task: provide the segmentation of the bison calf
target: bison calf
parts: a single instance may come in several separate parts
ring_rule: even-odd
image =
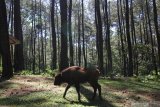
[[[63,70],[60,74],[56,75],[55,78],[54,85],[61,85],[63,83],[68,83],[67,87],[66,87],[63,97],[65,98],[68,88],[69,89],[73,84],[76,88],[76,90],[78,94],[78,99],[80,102],[80,83],[84,83],[86,82],[90,83],[90,84],[93,88],[94,89],[94,93],[92,99],[94,99],[95,98],[97,89],[98,89],[99,93],[99,97],[102,101],[101,92],[101,87],[98,82],[98,78],[100,74],[99,70],[97,69],[88,69],[76,66],[72,66],[72,67],[67,68]]]

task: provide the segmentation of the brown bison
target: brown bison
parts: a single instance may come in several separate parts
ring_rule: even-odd
[[[73,84],[76,88],[76,90],[78,94],[78,99],[80,102],[80,83],[84,83],[86,82],[90,83],[90,84],[93,88],[94,89],[94,93],[92,99],[94,99],[94,97],[95,99],[97,88],[99,92],[99,96],[100,100],[102,100],[101,93],[101,87],[98,82],[98,78],[100,74],[99,70],[97,69],[89,69],[76,66],[72,66],[70,67],[69,67],[65,69],[59,74],[55,76],[54,86],[55,85],[61,85],[63,83],[68,83],[68,84],[66,88],[64,93],[63,98],[65,98],[68,88],[69,89]]]

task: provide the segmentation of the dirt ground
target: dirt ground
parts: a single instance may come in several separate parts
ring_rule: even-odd
[[[22,76],[19,75],[15,76],[10,80],[3,82],[0,83],[0,94],[1,98],[16,96],[25,95],[35,92],[41,92],[48,91],[53,93],[60,94],[62,97],[66,84],[64,84],[61,86],[54,86],[53,83],[53,78],[44,77],[40,76]],[[144,103],[145,104],[149,104],[156,103],[156,107],[160,107],[160,90],[159,92],[155,92],[139,91],[141,90],[134,92],[136,91],[131,91],[126,88],[122,89],[118,89],[107,83],[102,85],[102,93],[104,100],[106,100],[111,103],[115,106],[127,107],[137,105],[135,104],[140,104]],[[88,94],[87,90],[92,90],[92,88],[87,84],[85,84],[86,89],[82,88],[81,91],[86,94]],[[83,97],[85,97],[84,95]],[[139,103],[140,102],[142,103]]]

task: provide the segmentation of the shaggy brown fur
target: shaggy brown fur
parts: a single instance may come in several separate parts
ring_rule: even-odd
[[[90,84],[93,88],[94,89],[94,93],[92,99],[94,99],[95,98],[97,89],[98,89],[99,93],[99,97],[102,101],[101,92],[101,87],[98,82],[98,78],[100,74],[99,70],[97,69],[88,69],[77,66],[73,66],[69,67],[63,70],[60,74],[56,75],[54,83],[54,85],[61,85],[63,83],[68,83],[68,84],[65,90],[63,97],[65,98],[67,92],[69,88],[73,85],[75,86],[78,94],[78,99],[80,102],[80,84],[83,83],[87,82],[90,83]]]

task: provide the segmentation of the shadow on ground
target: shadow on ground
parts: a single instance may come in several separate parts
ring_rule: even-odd
[[[15,105],[18,106],[16,105],[21,106],[26,106],[30,104],[34,104],[32,105],[39,103],[39,102],[43,103],[41,102],[46,102],[46,99],[42,98],[32,99],[21,99],[20,95],[19,97],[14,98],[16,97],[14,97],[0,98],[0,105],[13,105],[11,106]]]
[[[84,86],[81,86],[80,93],[81,91],[81,97],[82,99],[82,95],[89,101],[84,101],[82,100],[81,102],[73,100],[67,99],[67,98],[65,99],[71,103],[69,104],[79,104],[85,106],[89,106],[104,107],[116,107],[110,103],[110,102],[103,98],[103,100],[100,100],[98,94],[97,95],[95,99],[93,100],[91,100],[93,93],[94,92],[88,89]]]

